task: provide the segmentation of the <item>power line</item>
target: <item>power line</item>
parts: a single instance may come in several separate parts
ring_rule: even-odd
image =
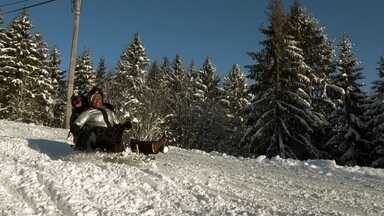
[[[14,5],[21,3],[23,3],[31,0],[23,0],[19,1],[10,3],[7,3],[0,5],[0,8]]]
[[[3,15],[4,15],[16,12],[21,11],[25,9],[31,8],[39,6],[50,3],[51,2],[58,1],[56,0],[49,0],[47,1],[46,1],[34,4],[27,6],[17,9],[4,12]]]

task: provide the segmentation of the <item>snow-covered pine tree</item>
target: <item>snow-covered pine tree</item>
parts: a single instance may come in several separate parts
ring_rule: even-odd
[[[55,92],[51,75],[49,69],[49,50],[47,44],[43,40],[42,35],[36,34],[34,38],[36,45],[36,49],[32,49],[33,54],[38,59],[35,59],[36,63],[31,68],[31,70],[34,69],[34,75],[35,79],[33,87],[33,92],[35,96],[35,101],[34,106],[30,107],[31,110],[34,114],[34,122],[41,124],[47,125],[51,124],[54,117],[53,114],[54,100],[53,96]]]
[[[90,50],[86,49],[87,50],[84,50],[81,56],[77,58],[77,63],[75,69],[74,92],[75,95],[85,95],[95,86],[96,82],[96,77],[92,61]]]
[[[372,90],[373,88],[373,94],[370,99],[369,109],[366,113],[369,120],[368,122],[368,126],[371,130],[370,134],[372,135],[372,150],[370,154],[371,156],[371,166],[376,167],[384,168],[384,57],[381,57],[378,63],[378,69],[377,67],[379,78],[375,82],[374,80]]]
[[[240,151],[239,144],[244,132],[245,128],[246,110],[250,104],[251,96],[249,93],[249,88],[244,74],[241,70],[239,64],[234,64],[231,70],[228,74],[224,79],[224,85],[225,95],[222,101],[225,108],[226,126],[228,140],[228,147],[234,148],[230,151],[234,152],[235,150]]]
[[[5,114],[7,100],[5,98],[6,92],[8,88],[6,80],[5,72],[1,71],[3,70],[2,63],[3,60],[1,56],[4,54],[1,54],[5,51],[6,43],[7,36],[6,35],[6,31],[4,27],[3,29],[3,17],[4,16],[0,15],[0,119],[4,118],[4,112]]]
[[[208,150],[225,150],[221,138],[225,137],[224,122],[224,116],[223,107],[220,102],[223,96],[224,91],[220,85],[220,79],[216,72],[216,68],[209,57],[205,60],[200,72],[197,77],[193,79],[193,93],[192,91],[193,99],[193,110],[195,122],[194,131],[195,129],[195,144],[197,148]]]
[[[158,61],[153,61],[150,65],[148,72],[147,81],[149,87],[155,89],[159,87],[160,71],[160,67],[157,62]]]
[[[334,85],[331,75],[335,72],[335,63],[336,65],[334,50],[324,31],[324,29],[315,17],[311,16],[301,4],[296,0],[291,8],[288,20],[288,33],[293,36],[297,42],[297,46],[303,51],[304,61],[311,69],[310,75],[308,76],[311,80],[311,84],[313,87],[310,92],[312,104],[315,111],[322,114],[321,118],[328,121],[332,112],[336,109],[336,99],[340,99],[343,93],[342,89]],[[328,123],[327,126],[315,129],[316,131],[313,135],[313,143],[320,148],[322,148],[329,138],[329,133],[330,127]]]
[[[170,62],[167,57],[164,57],[162,62],[160,66],[155,60],[150,66],[149,70],[146,81],[147,81],[146,85],[148,86],[149,94],[150,112],[156,114],[158,119],[156,125],[158,133],[160,131],[163,133],[167,133],[173,137],[169,132],[170,124],[169,124],[172,110],[170,104],[168,104],[168,100],[173,96],[174,92],[171,92],[169,88],[169,76],[173,73]]]
[[[41,86],[45,85],[45,80],[39,80],[42,75],[46,72],[42,56],[41,49],[39,49],[39,42],[36,36],[32,31],[32,22],[25,10],[15,17],[6,30],[1,33],[1,39],[2,47],[0,51],[0,70],[2,85],[6,88],[2,93],[0,100],[2,104],[0,111],[1,118],[20,121],[40,123],[40,119],[36,119],[34,115],[37,108],[37,101],[42,93],[40,87],[37,91],[37,86]]]
[[[53,89],[53,118],[51,126],[56,127],[63,127],[65,103],[66,103],[66,84],[64,76],[64,71],[60,67],[61,62],[60,51],[55,47],[50,50],[48,66],[48,71],[51,76],[52,83]]]
[[[190,139],[192,135],[193,126],[192,119],[192,111],[191,88],[190,76],[186,71],[182,58],[177,54],[172,67],[172,71],[169,73],[165,73],[166,86],[168,91],[167,96],[165,99],[167,105],[168,115],[167,122],[171,136],[174,138],[174,144],[178,146],[182,146],[190,149],[192,139]]]
[[[116,74],[111,71],[106,74],[103,84],[101,87],[104,91],[105,101],[106,102],[110,104],[116,104],[112,101],[119,96],[119,94],[118,89],[114,86],[116,86]]]
[[[117,98],[113,99],[120,113],[127,117],[135,117],[134,113],[138,113],[142,106],[139,100],[138,101],[139,94],[142,94],[142,90],[145,82],[145,70],[149,63],[149,60],[145,53],[145,49],[139,37],[138,33],[136,33],[133,40],[126,50],[124,50],[120,57],[117,64],[116,73],[116,84],[115,89],[121,93],[116,95]]]
[[[333,131],[332,136],[326,145],[330,152],[338,163],[352,165],[368,165],[368,154],[369,142],[365,139],[366,127],[366,120],[364,114],[364,110],[367,104],[367,99],[365,93],[361,90],[362,85],[358,81],[362,79],[361,68],[358,61],[352,52],[352,43],[348,36],[344,35],[339,45],[340,50],[338,60],[336,78],[335,76],[336,85],[344,89],[345,93],[343,104],[335,111],[331,119],[331,122]]]
[[[160,79],[163,79],[164,82],[166,82],[166,77],[167,77],[173,72],[172,69],[172,64],[168,58],[169,57],[164,57],[162,62],[160,66]]]
[[[297,42],[297,47],[301,49],[303,53],[305,63],[311,68],[311,72],[308,76],[311,80],[313,87],[311,91],[311,98],[314,109],[318,112],[323,114],[325,117],[329,117],[330,114],[336,107],[333,101],[327,93],[329,90],[331,95],[336,96],[335,92],[340,92],[340,89],[332,83],[330,76],[335,70],[335,56],[333,48],[323,28],[315,17],[311,16],[303,7],[298,0],[296,0],[292,6],[289,16],[288,24],[289,34],[292,35]]]
[[[103,86],[106,76],[107,70],[106,65],[106,61],[104,57],[100,58],[97,69],[96,70],[96,85],[99,86]]]
[[[201,70],[201,74],[199,76],[200,78],[202,83],[206,88],[205,100],[213,100],[217,101],[218,99],[216,96],[220,95],[222,93],[222,89],[219,88],[220,79],[216,71],[216,67],[212,62],[210,57],[207,57],[205,61]]]
[[[172,65],[172,64],[167,57],[164,57],[159,67],[159,69],[158,73],[155,78],[153,76],[156,69],[157,68],[151,68],[151,72],[148,77],[149,82],[148,84],[152,89],[157,90],[157,94],[159,94],[158,99],[165,101],[167,97],[168,99],[172,93],[173,94],[174,93],[169,90],[169,78],[173,72]],[[170,105],[169,107],[168,104],[163,102],[159,104],[159,107],[161,111],[165,116],[170,115],[168,114],[171,113]]]
[[[198,70],[194,60],[192,59],[191,63],[189,67],[189,73],[192,79],[196,79],[199,75],[199,70]]]
[[[169,60],[165,57],[162,62],[159,66],[156,60],[150,65],[147,78],[147,84],[150,88],[154,90],[158,96],[159,102],[159,110],[163,110],[161,112],[165,114],[168,113],[168,108],[166,103],[160,101],[164,101],[168,96],[167,82],[167,78],[172,71],[172,69]]]
[[[249,152],[257,155],[264,154],[270,157],[278,155],[284,158],[293,158],[302,159],[323,157],[322,153],[311,143],[311,136],[313,132],[313,128],[318,126],[323,123],[318,117],[318,114],[312,110],[310,94],[310,77],[311,69],[304,61],[303,53],[292,36],[287,33],[287,18],[284,12],[283,6],[281,0],[272,0],[270,3],[270,13],[269,17],[270,23],[270,27],[262,29],[262,33],[265,35],[266,39],[260,43],[265,47],[258,53],[250,53],[251,57],[256,60],[256,64],[249,66],[250,70],[250,76],[256,81],[255,85],[251,89],[256,98],[252,101],[248,122],[248,128],[243,138],[242,142]]]
[[[162,132],[162,128],[159,126],[163,124],[163,120],[159,113],[153,111],[157,105],[155,103],[156,93],[146,84],[147,68],[149,64],[149,59],[145,53],[145,49],[138,33],[136,33],[131,43],[128,47],[122,54],[119,59],[116,71],[116,78],[112,103],[115,104],[119,114],[125,118],[131,118],[133,122],[133,128],[129,131],[132,137],[142,140],[157,138]]]
[[[143,92],[143,88],[145,84],[145,70],[149,63],[149,60],[145,53],[145,49],[139,37],[138,33],[136,33],[133,40],[129,46],[122,54],[119,59],[117,64],[116,75],[116,87],[120,93],[114,101],[115,102],[120,113],[126,117],[136,118],[135,114],[140,112],[139,111],[142,107],[142,103],[138,99],[142,97]]]

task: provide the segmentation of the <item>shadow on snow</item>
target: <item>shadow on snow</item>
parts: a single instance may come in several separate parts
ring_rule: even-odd
[[[29,147],[43,154],[46,154],[50,159],[55,160],[69,160],[77,162],[86,161],[93,161],[99,163],[107,163],[124,164],[132,166],[139,166],[144,165],[153,160],[155,158],[149,157],[144,157],[134,154],[123,156],[119,153],[112,153],[82,152],[80,153],[73,150],[71,146],[64,142],[42,139],[27,139]]]
[[[73,149],[67,143],[63,142],[50,140],[40,139],[28,139],[28,145],[33,149],[37,151],[47,155],[52,159],[59,159],[70,155],[73,153]]]

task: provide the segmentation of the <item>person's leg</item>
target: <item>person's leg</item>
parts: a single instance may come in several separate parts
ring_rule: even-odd
[[[95,145],[94,148],[103,151],[107,151],[108,146],[111,138],[110,135],[109,133],[108,135],[108,129],[104,127],[96,127],[94,131],[95,131],[96,139]]]
[[[109,151],[114,152],[123,152],[125,149],[124,143],[122,141],[123,133],[125,129],[126,128],[120,125],[118,125],[111,128],[110,127],[111,133],[111,143]]]
[[[89,152],[89,151],[93,151],[97,148],[96,143],[97,138],[95,132],[93,131],[92,130],[89,134],[88,138],[86,140],[85,146],[85,150]]]
[[[104,151],[111,152],[121,152],[125,150],[125,148],[122,142],[122,137],[124,129],[125,128],[123,128],[119,126],[115,126],[115,127],[108,128],[100,127],[95,128],[96,136],[96,143],[95,148],[98,148]]]
[[[92,130],[92,128],[86,125],[82,128],[78,130],[80,131],[77,132],[78,135],[76,139],[75,148],[78,150],[82,150],[80,151],[87,150],[87,151],[91,150],[91,146],[95,143],[95,136]]]

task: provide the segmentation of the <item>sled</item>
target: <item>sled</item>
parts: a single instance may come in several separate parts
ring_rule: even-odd
[[[142,141],[134,139],[131,139],[129,144],[129,148],[130,146],[132,152],[136,152],[138,154],[143,154],[147,155],[152,154],[158,154],[159,152],[166,153],[168,150],[168,145],[167,147],[168,139],[167,140],[166,136],[162,136],[159,140],[155,141]]]
[[[138,154],[150,155],[154,154],[163,153],[167,153],[168,151],[168,140],[166,136],[162,136],[159,140],[153,141],[144,141],[133,139],[130,140],[129,144],[123,144],[125,143],[121,140],[121,136],[120,133],[117,140],[116,140],[111,136],[108,145],[105,145],[106,141],[107,140],[102,140],[104,144],[103,146],[99,143],[98,143],[96,148],[88,149],[82,149],[76,148],[76,144],[72,147],[79,151],[85,151],[89,150],[94,151],[99,151],[113,153],[117,153],[122,152],[126,150],[126,148],[130,148],[131,152],[134,152]],[[112,142],[110,141],[113,140]]]

